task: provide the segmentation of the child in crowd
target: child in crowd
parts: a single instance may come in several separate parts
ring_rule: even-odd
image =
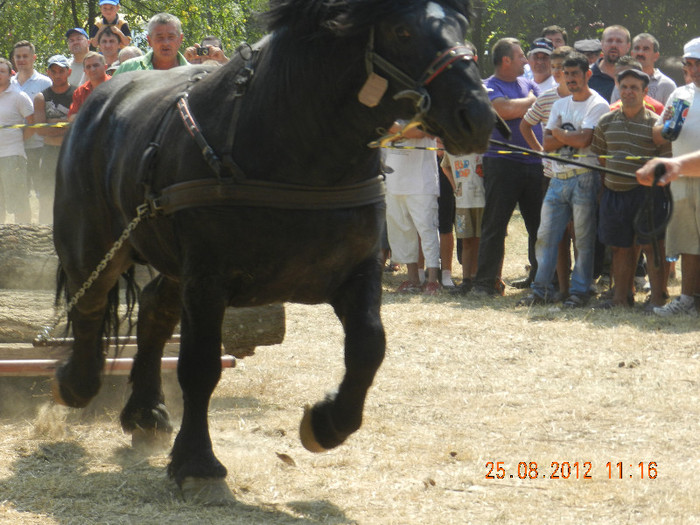
[[[473,279],[477,270],[477,260],[485,198],[483,181],[482,154],[474,154],[459,156],[455,156],[445,153],[441,165],[442,169],[454,186],[455,190],[456,212],[456,237],[461,240],[462,283],[455,289],[455,293],[465,295],[471,288]]]
[[[100,6],[101,16],[96,17],[90,30],[90,43],[93,48],[97,48],[100,34],[106,27],[110,27],[113,32],[118,36],[120,49],[129,45],[131,41],[131,33],[127,22],[119,13],[120,4],[119,0],[100,0]]]

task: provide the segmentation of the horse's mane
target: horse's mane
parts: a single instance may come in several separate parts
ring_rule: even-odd
[[[352,34],[365,29],[385,18],[414,10],[417,4],[424,4],[431,0],[270,0],[270,9],[265,16],[269,32],[285,28],[295,34],[311,38],[332,32],[346,34]],[[471,19],[470,0],[436,0],[443,4]]]

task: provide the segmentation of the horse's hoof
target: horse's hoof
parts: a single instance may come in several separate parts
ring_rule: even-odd
[[[84,408],[90,403],[90,399],[81,398],[69,392],[61,386],[60,382],[55,376],[52,381],[52,397],[57,404],[73,408]]]
[[[324,452],[328,450],[319,444],[315,437],[312,425],[312,407],[309,405],[305,405],[304,412],[300,425],[300,439],[303,446],[309,451],[315,453]]]
[[[168,449],[170,446],[170,442],[171,432],[165,432],[154,429],[145,429],[139,428],[132,431],[132,448],[135,450],[144,454],[156,454]]]
[[[233,504],[236,500],[224,479],[216,478],[200,478],[186,477],[181,483],[180,488],[184,499],[189,503],[208,506],[220,506]]]

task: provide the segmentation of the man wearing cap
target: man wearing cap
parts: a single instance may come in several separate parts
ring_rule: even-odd
[[[119,49],[129,45],[131,41],[131,35],[129,26],[125,19],[118,13],[120,6],[119,0],[100,0],[99,4],[100,6],[101,16],[96,17],[90,31],[90,44],[95,48],[99,46],[100,36],[101,32],[109,27],[119,40]]]
[[[631,41],[629,30],[622,26],[618,25],[613,25],[605,28],[602,35],[601,44],[603,57],[598,60],[591,68],[592,75],[589,82],[589,87],[597,92],[606,100],[610,103],[612,94],[615,84],[615,64],[620,57],[628,54],[631,45]]]
[[[615,170],[630,174],[630,178],[605,172],[603,192],[600,203],[598,232],[602,243],[611,247],[612,259],[613,298],[600,305],[605,308],[616,307],[630,307],[634,305],[634,277],[640,250],[644,251],[647,259],[651,294],[648,309],[664,306],[668,297],[663,233],[658,244],[661,254],[660,264],[656,267],[651,238],[636,235],[634,225],[636,215],[646,199],[647,193],[632,176],[644,161],[628,159],[637,156],[669,156],[671,151],[670,142],[654,143],[653,129],[658,117],[655,112],[645,107],[644,100],[648,90],[649,76],[641,70],[629,68],[618,72],[617,82],[621,96],[621,107],[601,117],[595,129],[591,149],[594,154],[604,156],[613,155],[613,159],[600,159],[601,164]],[[662,223],[667,212],[664,189],[657,187],[651,190],[655,212],[653,228],[658,228]]]
[[[116,75],[127,71],[144,70],[165,70],[189,64],[179,50],[184,38],[180,20],[174,15],[167,13],[160,13],[155,15],[149,20],[147,30],[147,40],[152,50],[143,56],[131,59],[121,64],[114,73]]]
[[[654,309],[655,314],[666,317],[681,314],[697,315],[694,296],[700,292],[700,179],[684,177],[682,172],[678,179],[674,180],[671,186],[674,210],[667,228],[666,241],[666,254],[669,260],[676,260],[680,255],[682,268],[681,283],[681,295],[663,307]],[[672,115],[669,109],[677,98],[690,103],[683,126],[677,139],[672,142],[673,157],[689,154],[697,149],[700,132],[700,37],[688,41],[684,47],[683,64],[692,82],[673,91],[669,97],[664,115],[660,116],[655,131],[660,132],[664,120]]]
[[[48,59],[47,73],[53,84],[39,93],[34,98],[34,123],[50,123],[67,122],[69,109],[71,105],[75,87],[69,84],[70,64],[69,60],[63,55],[54,55]],[[34,186],[39,202],[39,224],[48,224],[52,223],[53,207],[53,201],[55,186],[55,171],[60,149],[67,127],[55,128],[38,128],[36,132],[44,138],[44,151],[40,173],[34,181]]]
[[[23,142],[30,134],[30,129],[0,129],[0,192],[3,196],[0,200],[0,222],[5,222],[6,216],[6,211],[14,214],[16,223],[30,223],[31,219],[26,173],[26,157]],[[22,92],[18,85],[11,82],[12,63],[4,58],[0,58],[0,126],[9,126],[27,123],[33,124],[33,111],[32,101],[26,93]]]
[[[25,39],[16,43],[13,48],[14,61],[17,68],[17,73],[11,80],[15,84],[33,100],[37,93],[51,86],[51,79],[39,73],[33,68],[37,57],[34,45]],[[29,187],[36,189],[36,178],[38,177],[42,159],[44,142],[42,137],[31,132],[31,136],[24,141],[24,147],[27,160],[27,173],[29,180]]]
[[[670,95],[677,87],[674,81],[654,66],[660,55],[659,50],[659,42],[654,36],[648,33],[641,33],[633,38],[631,56],[641,64],[642,69],[649,77],[649,81],[648,96],[664,104],[667,102]],[[612,97],[613,101],[619,99],[619,93],[614,89]]]
[[[548,38],[542,37],[537,39],[533,42],[528,54],[528,62],[533,75],[532,79],[538,86],[541,93],[558,85],[552,75],[550,61],[550,57],[554,49],[552,42]]]
[[[68,30],[65,35],[67,40],[67,44],[69,49],[72,54],[72,58],[70,66],[71,72],[68,80],[71,85],[78,86],[85,82],[85,78],[83,68],[83,61],[85,56],[89,51],[89,41],[87,32],[83,28],[77,27]]]
[[[591,66],[597,62],[600,58],[602,47],[599,39],[585,39],[574,42],[574,50],[586,56]]]

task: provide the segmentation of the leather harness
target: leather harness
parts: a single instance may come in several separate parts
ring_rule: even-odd
[[[220,157],[208,143],[190,109],[188,101],[188,90],[177,95],[175,103],[162,117],[152,140],[143,155],[139,170],[143,173],[143,183],[146,188],[146,203],[152,215],[159,214],[169,215],[183,209],[206,206],[247,206],[283,209],[323,210],[351,208],[384,202],[385,196],[384,176],[379,176],[351,185],[322,187],[248,179],[234,160],[231,153],[235,139],[235,131],[241,106],[240,102],[254,73],[254,63],[258,51],[252,52],[249,47],[238,48],[240,57],[249,50],[249,56],[235,78],[234,108],[226,144],[229,149]],[[187,130],[201,151],[203,157],[216,176],[215,178],[196,179],[167,186],[157,193],[152,191],[151,180],[156,158],[162,138],[171,121],[175,108]],[[404,89],[394,98],[408,98],[413,101],[417,112],[415,119],[419,119],[430,109],[430,99],[425,87],[440,74],[451,67],[456,61],[472,59],[471,52],[463,46],[456,46],[440,52],[417,82],[374,51],[374,30],[372,30],[366,53],[367,66],[369,75],[372,64],[381,70]],[[200,74],[193,78],[190,87],[204,76]],[[221,175],[225,170],[230,176]]]

